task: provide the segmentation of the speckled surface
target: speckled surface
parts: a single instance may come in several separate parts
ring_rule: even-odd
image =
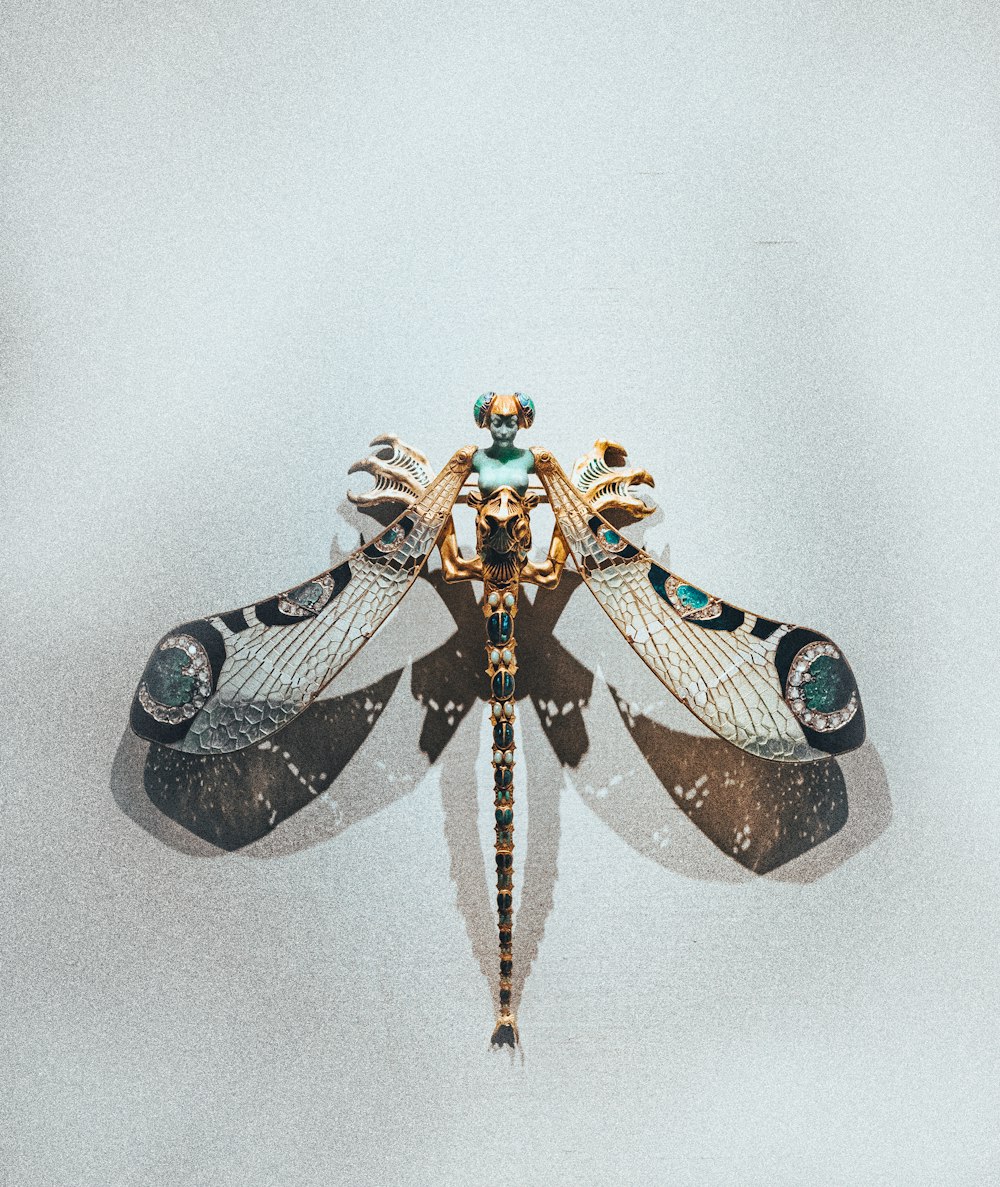
[[[746,1184],[981,1184],[997,1177],[997,671],[990,605],[996,585],[996,13],[983,3],[855,5],[307,5],[294,11],[239,1],[229,4],[7,6],[4,19],[2,521],[2,973],[0,1180],[6,1187],[310,1187],[322,1184]],[[567,466],[600,436],[619,440],[655,475],[662,514],[644,540],[689,579],[737,603],[827,632],[847,650],[864,697],[870,740],[816,796],[825,805],[847,795],[849,819],[829,840],[761,877],[732,861],[687,818],[706,777],[746,795],[751,773],[724,765],[580,589],[556,613],[519,616],[519,677],[533,696],[520,712],[515,993],[523,1044],[516,1056],[488,1051],[495,987],[488,732],[454,624],[470,617],[464,594],[420,581],[380,634],[282,745],[186,786],[126,731],[128,705],[148,651],[175,624],[291,587],[357,543],[346,470],[378,432],[394,431],[440,463],[475,437],[471,402],[486,389],[528,391],[539,412],[525,443],[548,446]],[[288,817],[263,839],[229,852],[168,817],[157,803],[229,843]]]

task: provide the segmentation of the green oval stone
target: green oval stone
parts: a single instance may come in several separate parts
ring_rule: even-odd
[[[320,584],[313,582],[309,582],[293,589],[286,595],[289,600],[305,608],[310,609],[315,606],[322,596],[324,591]]]
[[[169,648],[157,653],[146,679],[147,688],[151,697],[160,704],[170,707],[179,707],[191,701],[195,684],[194,676],[182,674],[183,667],[187,665],[192,657],[181,648]]]
[[[707,605],[709,599],[707,594],[695,587],[686,584],[682,584],[677,586],[676,596],[683,606],[690,609],[700,609]]]
[[[808,709],[814,712],[825,713],[835,712],[843,708],[849,703],[854,684],[850,671],[843,659],[825,655],[821,655],[812,661],[809,667],[810,680],[801,686],[802,696]]]
[[[603,540],[609,545],[613,547],[618,545],[621,541],[620,535],[616,532],[609,528],[605,528],[602,532]]]

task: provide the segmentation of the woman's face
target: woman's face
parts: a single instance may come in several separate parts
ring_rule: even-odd
[[[516,414],[504,416],[493,414],[490,419],[490,430],[494,443],[499,446],[508,446],[513,444],[518,428],[518,419]]]

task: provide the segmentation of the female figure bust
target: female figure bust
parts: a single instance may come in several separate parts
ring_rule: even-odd
[[[518,449],[513,442],[519,428],[529,428],[534,420],[535,411],[532,399],[521,393],[508,394],[488,393],[479,397],[475,405],[473,415],[480,428],[489,428],[493,442],[489,448],[477,450],[473,460],[473,470],[478,476],[480,492],[486,496],[503,486],[512,487],[521,497],[526,493],[530,476],[535,470],[534,457],[530,449]]]

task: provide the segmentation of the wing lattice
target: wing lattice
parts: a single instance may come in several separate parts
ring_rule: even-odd
[[[140,736],[192,754],[216,754],[239,750],[271,735],[303,710],[372,637],[409,590],[438,540],[471,466],[474,447],[459,450],[413,504],[388,527],[338,565],[300,585],[249,606],[182,625],[161,640],[147,664],[132,704],[131,725]]]
[[[535,450],[536,469],[547,492],[560,532],[586,585],[638,655],[675,697],[715,734],[751,754],[778,761],[807,761],[854,749],[865,741],[864,719],[856,680],[838,647],[819,632],[760,617],[709,594],[662,568],[644,551],[631,544],[582,499],[550,452]]]

